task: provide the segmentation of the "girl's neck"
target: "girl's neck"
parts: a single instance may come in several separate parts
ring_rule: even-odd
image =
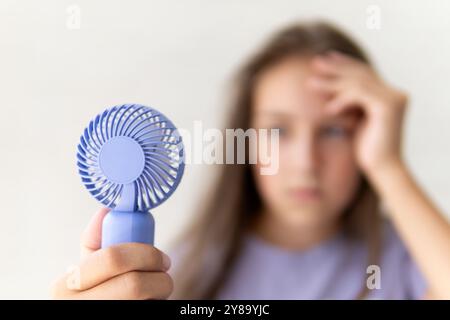
[[[333,221],[324,224],[312,226],[311,225],[299,227],[300,226],[293,226],[280,220],[275,218],[275,215],[265,212],[261,212],[250,226],[250,230],[249,231],[256,234],[264,240],[276,246],[290,250],[307,250],[331,238],[339,232],[341,228],[339,221]]]

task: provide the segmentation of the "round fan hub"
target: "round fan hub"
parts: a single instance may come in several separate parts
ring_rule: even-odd
[[[143,149],[138,142],[131,138],[126,136],[116,136],[105,142],[100,151],[99,156],[99,165],[101,170],[108,179],[114,183],[125,184],[131,183],[141,175],[145,166],[145,157]]]

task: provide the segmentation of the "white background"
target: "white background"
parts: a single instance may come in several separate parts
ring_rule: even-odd
[[[40,0],[36,1],[1,0],[0,5],[0,226],[0,298],[48,298],[48,288],[52,279],[78,260],[78,243],[80,234],[90,217],[100,207],[81,184],[75,167],[75,151],[81,131],[91,118],[108,106],[125,103],[141,103],[155,107],[171,118],[179,127],[190,129],[194,120],[202,120],[205,128],[221,126],[223,122],[227,81],[236,68],[269,34],[291,22],[304,19],[327,18],[349,31],[367,49],[381,73],[390,81],[410,92],[411,105],[407,119],[405,149],[408,161],[418,179],[438,206],[446,212],[450,212],[449,172],[450,156],[450,61],[450,1],[339,1],[259,1],[87,1]],[[195,206],[205,190],[210,176],[207,166],[192,165],[187,167],[183,181],[171,199],[153,211],[157,222],[156,245],[165,249],[195,212]],[[371,30],[366,25],[368,5],[377,5],[381,11],[381,30]],[[80,29],[71,29],[67,8],[76,4],[81,10]]]

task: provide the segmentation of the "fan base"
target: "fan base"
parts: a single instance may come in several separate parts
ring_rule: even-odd
[[[115,211],[113,210],[107,214],[103,221],[102,230],[102,249],[116,244],[133,242],[144,243],[152,245],[154,244],[154,238],[155,222],[151,212],[137,212]]]

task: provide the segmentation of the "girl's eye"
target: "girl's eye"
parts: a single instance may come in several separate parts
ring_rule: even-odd
[[[279,134],[279,137],[282,137],[286,135],[287,133],[287,128],[286,128],[282,126],[276,126],[269,129],[273,129],[278,130]]]
[[[321,136],[325,137],[336,138],[347,137],[348,135],[348,133],[346,129],[341,126],[334,125],[336,126],[328,126],[322,129],[321,132]]]

